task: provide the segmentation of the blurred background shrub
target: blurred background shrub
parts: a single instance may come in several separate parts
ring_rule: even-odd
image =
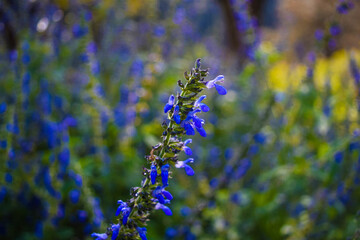
[[[158,140],[162,132],[161,123],[166,117],[161,113],[170,93],[176,91],[176,82],[198,57],[203,58],[203,65],[210,68],[210,77],[225,74],[228,93],[224,99],[214,95],[206,99],[212,113],[206,117],[208,137],[192,146],[195,157],[196,175],[190,178],[177,171],[170,189],[174,196],[173,216],[169,217],[160,212],[154,213],[148,227],[148,239],[358,239],[359,186],[360,182],[359,139],[360,54],[359,49],[359,0],[310,1],[278,0],[212,0],[200,1],[130,0],[126,1],[64,0],[2,0],[0,6],[0,239],[89,239],[90,232],[103,230],[115,219],[116,199],[127,199],[131,187],[139,184],[144,157]]]

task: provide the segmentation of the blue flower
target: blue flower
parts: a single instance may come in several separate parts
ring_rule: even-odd
[[[123,217],[123,225],[126,225],[127,221],[131,211],[131,209],[132,208],[128,207],[127,203],[122,201],[123,200],[118,200],[119,207],[118,208],[115,214],[117,216],[121,213]]]
[[[188,146],[187,148],[187,144],[192,143],[192,139],[188,139],[185,141],[184,142],[182,149],[185,153],[186,154],[190,156],[192,155],[192,151]]]
[[[256,133],[258,134],[255,134],[253,138],[254,138],[255,142],[256,142],[260,144],[265,144],[267,139],[265,134],[261,133]]]
[[[68,167],[70,163],[70,152],[68,148],[65,148],[58,154],[58,158],[60,165],[62,171],[65,172]]]
[[[69,194],[70,201],[74,204],[78,203],[78,202],[80,198],[81,193],[80,190],[76,189],[74,189],[70,191]]]
[[[75,184],[79,187],[82,187],[83,183],[81,175],[77,174],[73,171],[71,171],[73,170],[69,171],[69,177],[70,177],[74,180]]]
[[[173,199],[173,197],[170,192],[166,191],[163,187],[159,186],[152,192],[152,195],[162,204],[166,204],[171,202],[169,201]]]
[[[2,102],[4,103],[0,103],[0,114],[5,112],[6,110],[6,103]]]
[[[195,173],[193,169],[187,164],[189,163],[193,163],[194,159],[192,158],[190,158],[184,161],[178,161],[175,165],[176,168],[184,168],[187,175],[189,176],[193,176]]]
[[[172,212],[170,208],[160,203],[158,203],[155,205],[155,209],[162,209],[166,215],[171,216],[172,214]]]
[[[6,173],[5,176],[5,181],[8,183],[12,183],[13,179],[12,175],[10,173]]]
[[[215,79],[209,81],[208,83],[207,81],[206,87],[209,89],[215,87],[217,91],[220,95],[225,95],[227,94],[227,90],[222,86],[217,84],[217,82],[223,82],[224,78],[224,76],[222,75],[217,76]]]
[[[120,224],[114,224],[111,226],[112,234],[111,239],[114,240],[116,240],[118,236],[120,228],[121,227]]]
[[[197,108],[201,109],[202,112],[207,112],[211,109],[206,105],[207,104],[201,103],[206,97],[206,95],[201,96],[199,99],[198,99],[195,101],[194,106],[195,109],[199,109]]]
[[[166,113],[172,109],[174,104],[175,98],[172,94],[169,98],[168,102],[165,106],[164,109],[164,113]]]
[[[168,172],[170,167],[169,164],[166,164],[162,166],[161,169],[162,182],[164,187],[168,186],[168,178],[169,174]]]
[[[243,158],[245,159],[242,159],[239,166],[236,171],[235,176],[236,179],[239,179],[244,176],[251,167],[252,166],[252,162],[247,158]]]
[[[177,104],[174,110],[173,118],[175,122],[175,123],[180,124],[181,120],[179,113],[179,107]]]
[[[196,112],[197,113],[202,111],[200,109],[196,109],[190,112],[189,112],[187,117],[183,122],[183,126],[185,130],[187,135],[193,135],[195,134],[195,130],[193,129],[196,129],[202,137],[206,137],[206,132],[203,126],[205,122],[204,120],[196,116]]]
[[[141,239],[142,240],[147,240],[146,233],[146,228],[145,227],[141,228],[142,227],[136,227],[137,230]]]
[[[186,206],[182,207],[180,210],[180,214],[185,217],[189,216],[190,215],[192,211],[190,210],[192,209]]]
[[[334,159],[336,163],[340,164],[342,161],[344,156],[343,152],[339,152],[341,151],[337,152],[334,154]]]
[[[91,237],[95,237],[95,240],[103,240],[107,239],[108,235],[105,233],[93,233],[92,232]]]
[[[150,176],[152,184],[155,184],[156,183],[157,173],[157,169],[155,165],[153,163],[151,166],[151,171]]]
[[[7,148],[7,141],[5,140],[1,140],[0,143],[0,148],[5,149]]]
[[[75,38],[79,38],[82,37],[88,33],[88,29],[85,27],[83,27],[78,24],[74,24],[72,28],[72,32]]]

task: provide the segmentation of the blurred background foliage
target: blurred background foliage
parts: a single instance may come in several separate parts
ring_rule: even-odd
[[[176,171],[169,190],[175,198],[171,207],[175,216],[169,217],[160,212],[153,213],[148,228],[148,239],[360,239],[358,219],[360,207],[359,112],[360,77],[359,26],[359,1],[315,0],[206,0],[202,1],[152,0],[101,0],[2,0],[0,4],[0,170],[0,239],[89,239],[91,232],[104,230],[115,219],[116,199],[129,199],[129,189],[139,184],[145,156],[162,135],[161,122],[166,118],[162,111],[170,93],[177,91],[176,82],[198,57],[203,58],[203,65],[210,68],[210,78],[224,73],[228,92],[224,99],[210,93],[206,101],[212,110],[206,118],[208,138],[195,137],[193,144],[195,176],[189,178],[181,171]]]

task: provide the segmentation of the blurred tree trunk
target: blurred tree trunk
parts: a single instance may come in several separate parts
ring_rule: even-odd
[[[239,53],[242,52],[243,44],[243,43],[238,31],[236,21],[233,10],[231,5],[230,0],[218,0],[219,4],[221,7],[224,15],[225,31],[227,46],[230,51],[231,52],[235,52]]]
[[[10,21],[6,15],[6,10],[4,10],[1,6],[0,9],[0,23],[4,24],[3,25],[3,28],[2,32],[3,32],[2,36],[4,40],[6,47],[9,51],[15,50],[17,47],[18,40],[17,39],[16,33],[13,27],[10,22]]]
[[[245,51],[244,39],[241,36],[241,34],[238,29],[234,11],[231,4],[231,0],[217,0],[223,12],[225,27],[225,36],[226,46],[230,54],[235,55],[238,59],[240,66],[244,62],[246,52]],[[266,0],[252,0],[249,4],[249,11],[251,15],[257,19],[261,19],[263,11],[262,10],[265,4]]]

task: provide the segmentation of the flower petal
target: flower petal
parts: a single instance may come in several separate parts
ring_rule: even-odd
[[[166,113],[172,109],[173,105],[171,105],[168,103],[167,103],[164,108],[164,113]]]
[[[174,114],[173,118],[176,124],[180,124],[181,123],[181,119],[179,114]]]
[[[187,123],[185,125],[184,123],[184,128],[186,132],[187,135],[195,135],[195,131],[191,124]]]
[[[184,141],[184,144],[185,146],[189,144],[190,143],[192,143],[192,139],[188,139]]]
[[[172,200],[173,198],[173,197],[170,192],[169,192],[165,190],[163,190],[162,193],[165,197],[166,198],[169,200]]]
[[[196,127],[196,128],[198,132],[202,137],[206,137],[207,135],[207,134],[204,128],[202,127],[200,128]]]
[[[184,169],[185,169],[186,174],[189,176],[193,176],[195,173],[193,169],[188,165],[185,165]]]
[[[208,112],[210,109],[206,104],[202,103],[200,103],[199,106],[202,112]]]
[[[173,96],[172,94],[169,98],[168,103],[169,105],[173,105],[175,100],[174,94]]]
[[[214,84],[217,91],[220,95],[226,95],[227,94],[227,90],[222,86],[217,84]]]
[[[192,151],[189,147],[185,146],[183,146],[183,149],[186,155],[191,156],[192,155]]]

